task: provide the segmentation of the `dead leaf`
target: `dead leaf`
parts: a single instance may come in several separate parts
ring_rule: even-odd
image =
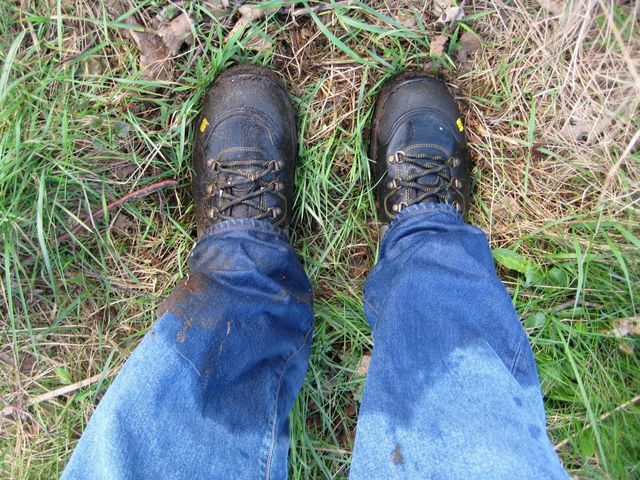
[[[635,352],[633,347],[630,343],[626,341],[622,341],[619,346],[620,349],[627,354],[632,355],[634,355]]]
[[[229,33],[227,35],[225,39],[225,43],[229,42],[229,40],[235,36],[239,38],[243,35],[246,28],[253,22],[267,16],[268,15],[280,9],[277,7],[261,7],[253,5],[243,5],[238,10],[241,16]]]
[[[409,29],[413,29],[417,24],[416,19],[414,14],[408,13],[399,12],[394,18],[397,22]]]
[[[433,10],[435,14],[439,16],[442,15],[445,11],[451,7],[451,0],[434,0],[433,3]]]
[[[227,0],[204,0],[203,3],[205,7],[210,13],[214,15],[218,15],[224,13],[230,6],[230,2]]]
[[[256,51],[267,51],[272,48],[272,44],[269,39],[257,34],[247,41],[245,45],[248,49]]]
[[[448,35],[441,34],[432,38],[430,44],[430,57],[442,57],[444,54],[446,45],[448,41]]]
[[[182,13],[168,24],[160,28],[157,33],[162,39],[170,55],[176,55],[184,42],[191,43],[192,35],[192,21],[188,14]]]
[[[458,6],[453,6],[449,7],[444,11],[436,22],[437,25],[442,27],[452,25],[456,22],[460,20],[464,17],[464,8],[462,5]]]
[[[492,213],[493,218],[497,221],[506,221],[512,219],[516,217],[520,211],[520,207],[518,202],[515,196],[507,194],[501,200],[497,201]]]
[[[366,354],[361,357],[361,358],[356,369],[356,374],[360,376],[365,376],[367,375],[371,359],[371,355],[370,354]]]
[[[275,11],[279,10],[279,7],[263,7],[255,5],[242,5],[238,10],[242,17],[247,19],[249,22],[258,20],[265,17],[270,14],[275,12]]]
[[[162,39],[156,33],[138,32],[132,32],[132,36],[137,44],[140,51],[139,63],[143,70],[144,77],[148,79],[159,80],[169,80],[171,77],[173,62]]]
[[[119,212],[112,221],[111,225],[112,231],[115,234],[123,235],[132,234],[135,230],[138,225],[133,220],[130,216],[123,212]]]
[[[117,163],[112,167],[113,175],[119,180],[127,180],[135,173],[138,168],[138,166],[132,163]]]
[[[481,45],[480,39],[474,34],[466,30],[461,36],[459,40],[459,44],[460,46],[457,55],[458,59],[463,70],[467,70],[471,68],[472,60],[471,56],[480,49]]]
[[[640,335],[640,317],[630,317],[628,318],[618,319],[613,322],[614,327],[611,331],[612,334],[617,337],[625,337],[631,335]]]
[[[184,41],[188,39],[191,33],[192,21],[186,13],[182,13],[172,21],[159,28],[156,32],[138,31],[131,29],[124,30],[134,40],[140,51],[139,63],[143,70],[144,78],[155,80],[170,80],[172,76],[173,57],[178,51]],[[122,16],[127,11],[126,6],[121,0],[111,0],[106,3],[107,10],[114,19]],[[133,15],[124,20],[128,24],[137,27],[141,26]]]

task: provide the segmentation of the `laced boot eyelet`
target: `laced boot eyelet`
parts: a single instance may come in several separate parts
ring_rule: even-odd
[[[398,164],[403,163],[402,156],[406,156],[404,151],[398,151],[388,157],[388,163],[394,164]]]
[[[453,183],[454,188],[459,189],[463,188],[462,187],[462,183],[460,179],[454,176]]]
[[[395,189],[399,188],[399,183],[401,180],[401,178],[399,177],[395,177],[387,183],[387,187],[390,189]]]
[[[462,211],[462,207],[460,203],[456,200],[451,203],[452,207],[456,209],[457,212],[461,213]]]
[[[211,219],[215,219],[219,213],[219,210],[216,208],[210,208],[207,213],[208,217]]]
[[[460,159],[457,157],[451,157],[451,163],[453,167],[454,168],[458,168],[461,164],[462,163]]]
[[[284,162],[281,160],[271,160],[268,165],[270,169],[274,171],[278,171],[282,170],[283,167],[284,169]]]
[[[214,171],[217,171],[220,165],[218,161],[213,159],[209,159],[206,163],[207,167]]]
[[[405,202],[400,202],[396,204],[395,203],[392,207],[392,209],[395,213],[399,213],[404,209],[408,207],[408,204]]]
[[[218,188],[217,185],[212,184],[208,184],[206,188],[206,190],[207,194],[212,195],[217,189]]]
[[[273,207],[271,208],[270,209],[272,218],[275,219],[282,213],[282,209],[279,207]]]
[[[273,190],[275,192],[279,192],[283,190],[284,190],[284,185],[282,182],[276,181],[272,181],[269,185],[272,191]]]

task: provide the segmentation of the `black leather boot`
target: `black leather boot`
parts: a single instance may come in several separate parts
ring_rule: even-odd
[[[417,73],[406,73],[391,79],[383,88],[377,100],[372,127],[370,150],[376,184],[378,204],[378,219],[383,224],[387,224],[402,210],[412,205],[425,202],[450,203],[463,217],[468,213],[470,193],[470,163],[462,121],[453,98],[444,85],[437,79]]]
[[[282,81],[277,74],[266,68],[248,64],[233,67],[219,76],[214,82],[208,93],[200,117],[196,120],[193,156],[194,179],[193,189],[198,237],[202,237],[208,227],[223,220],[242,218],[266,220],[282,228],[288,228],[291,222],[297,145],[296,123],[288,94]]]

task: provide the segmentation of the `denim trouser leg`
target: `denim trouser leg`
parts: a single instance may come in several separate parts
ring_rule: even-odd
[[[384,239],[378,263],[369,276],[364,295],[366,313],[374,334],[374,350],[362,401],[351,470],[351,479],[518,479],[567,478],[546,434],[545,415],[534,358],[509,296],[497,276],[486,237],[479,229],[464,224],[452,208],[446,205],[422,204],[405,209],[393,222]]]
[[[304,378],[308,360],[313,316],[311,287],[294,251],[281,231],[268,223],[251,220],[231,220],[210,228],[206,237],[199,241],[192,255],[190,275],[161,306],[159,319],[126,363],[95,411],[63,475],[65,479],[260,479],[286,479],[289,441],[288,413]]]

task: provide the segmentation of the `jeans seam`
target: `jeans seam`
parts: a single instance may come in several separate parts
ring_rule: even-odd
[[[312,327],[306,334],[302,343],[286,360],[283,367],[278,380],[278,387],[277,387],[272,418],[272,422],[270,439],[267,454],[264,465],[264,476],[265,480],[270,480],[271,467],[276,438],[276,432],[275,432],[278,416],[278,407],[280,392],[288,366],[292,359],[299,354],[302,349],[307,345],[309,336],[312,332]]]

